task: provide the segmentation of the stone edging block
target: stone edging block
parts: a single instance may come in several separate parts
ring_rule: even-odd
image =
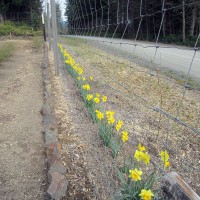
[[[65,196],[67,189],[68,183],[65,176],[66,171],[66,167],[63,164],[60,157],[61,157],[61,146],[58,142],[57,135],[58,135],[57,124],[55,116],[53,110],[54,100],[51,94],[50,72],[49,68],[48,59],[48,51],[46,45],[45,46],[45,57],[46,55],[43,71],[44,96],[44,102],[43,106],[41,110],[41,114],[43,115],[43,120],[44,130],[45,142],[47,158],[48,170],[48,179],[49,187],[47,191],[48,195],[49,195],[49,199],[54,200],[59,200],[63,197]]]

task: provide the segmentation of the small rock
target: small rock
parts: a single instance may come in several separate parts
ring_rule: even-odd
[[[50,167],[54,162],[60,158],[61,154],[61,145],[59,143],[55,142],[54,143],[48,144],[47,147],[47,154],[48,166]]]
[[[48,181],[50,182],[51,181],[50,174],[53,172],[57,172],[63,175],[65,175],[66,171],[66,167],[65,167],[60,159],[58,160],[56,160],[51,166],[48,173]]]
[[[57,130],[52,130],[46,129],[45,132],[45,143],[48,144],[52,143],[57,142]]]
[[[51,183],[48,189],[47,193],[49,194],[51,198],[55,200],[59,200],[64,196],[65,196],[68,184],[67,180],[66,180],[65,176],[57,172],[52,172],[48,175],[50,175]]]
[[[41,112],[42,115],[46,115],[46,114],[50,113],[50,109],[48,105],[46,104],[45,103],[42,107]]]
[[[47,129],[51,129],[52,130],[56,129],[57,125],[55,118],[53,115],[54,114],[46,114],[44,117],[44,122],[43,120],[45,128]]]

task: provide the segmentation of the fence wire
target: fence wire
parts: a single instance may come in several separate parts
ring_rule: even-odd
[[[198,34],[194,46],[186,48],[182,46],[170,45],[166,45],[159,43],[166,13],[170,11],[176,11],[182,7],[182,4],[173,6],[167,5],[167,0],[161,0],[162,4],[159,11],[144,13],[144,1],[140,0],[137,16],[130,18],[130,0],[126,0],[123,4],[120,0],[109,0],[105,1],[101,0],[70,0],[69,3],[71,10],[71,15],[68,16],[68,31],[69,35],[61,37],[63,45],[68,44],[66,47],[77,60],[86,67],[86,72],[91,75],[97,75],[97,83],[96,90],[109,96],[112,95],[112,102],[109,106],[119,112],[119,118],[126,119],[127,123],[132,124],[128,129],[132,136],[129,142],[130,147],[142,142],[148,146],[148,150],[152,153],[153,161],[156,165],[159,162],[154,150],[167,149],[175,161],[172,160],[172,168],[181,174],[197,191],[200,190],[199,150],[200,132],[200,120],[199,105],[190,108],[199,115],[193,120],[188,120],[181,114],[187,112],[184,106],[188,100],[190,95],[194,92],[198,100],[200,95],[198,91],[189,90],[189,82],[194,62],[198,55],[199,48],[200,32]],[[188,50],[193,51],[184,80],[181,84],[165,75],[161,73],[158,65],[156,62],[160,49],[176,49],[183,52]],[[154,42],[150,44],[144,44],[139,41],[140,35],[145,18],[159,15],[161,15],[159,26]],[[161,96],[158,103],[150,100],[136,89],[136,85],[139,89],[139,87],[135,82],[131,84],[137,74],[141,78],[137,81],[143,81],[142,76],[157,83],[154,90],[161,90]],[[163,98],[165,91],[159,87],[165,84],[173,88],[179,95],[175,103],[177,111],[171,112],[170,108],[163,106]],[[138,47],[144,50],[153,48],[153,55],[150,62],[151,68],[145,68],[136,66],[141,63],[136,61],[140,60],[137,56]],[[102,67],[102,61],[116,66],[116,70],[119,66],[126,65],[126,72],[128,75],[119,78],[115,70],[106,72],[107,68],[103,72]],[[122,54],[123,49],[122,47],[127,45],[132,48],[132,57],[137,65],[131,63],[124,58]],[[134,36],[131,41],[126,40],[126,34],[130,26],[136,19],[138,22]],[[110,48],[115,45],[120,45],[115,54],[111,55],[112,54],[103,50],[110,45]],[[200,3],[200,1],[185,3],[185,7],[189,7]],[[120,37],[116,38],[119,28],[124,24]],[[91,56],[99,60],[100,66],[95,64],[94,59],[90,58],[86,59]],[[116,8],[116,16],[111,13],[111,6]],[[124,9],[125,11],[123,18],[119,15]],[[147,93],[153,93],[153,87],[148,87],[152,90]],[[74,46],[70,43],[79,44],[79,46]],[[84,42],[78,38],[83,39],[88,42]],[[171,102],[170,95],[167,100]],[[80,56],[76,58],[77,52]],[[135,88],[132,84],[136,84]],[[117,98],[121,99],[121,103]]]

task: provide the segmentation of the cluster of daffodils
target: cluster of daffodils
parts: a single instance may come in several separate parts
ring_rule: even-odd
[[[135,191],[135,197],[140,198],[144,200],[151,200],[154,196],[154,194],[151,189],[153,185],[152,182],[154,173],[148,177],[149,176],[146,176],[143,181],[143,172],[140,168],[140,164],[144,163],[145,165],[149,165],[150,163],[151,158],[147,151],[146,150],[145,146],[143,146],[140,144],[139,144],[137,149],[134,154],[134,157],[137,162],[135,163],[134,161],[134,168],[130,168],[128,171],[128,177],[131,181],[128,180],[127,182],[130,187],[131,189],[132,187],[132,191]],[[166,150],[160,152],[161,161],[163,162],[164,169],[165,169],[170,166],[169,157],[168,153]]]
[[[107,124],[108,125],[113,127],[113,131],[116,131],[118,134],[122,128],[122,127],[124,123],[123,121],[119,120],[116,122],[115,116],[115,112],[111,110],[107,110],[109,111],[104,111],[106,112],[101,114],[105,115],[105,120]],[[128,142],[128,132],[124,130],[121,133],[121,140],[124,144],[127,140]],[[99,112],[97,112],[97,116],[98,120],[102,121],[101,120],[104,118],[99,118]],[[107,99],[108,98],[104,99],[107,100]]]
[[[143,173],[142,170],[138,169],[139,168],[129,169],[129,178],[135,183],[133,189],[135,189],[135,186],[138,190],[138,196],[142,199],[147,200],[151,200],[154,195],[152,191],[148,188],[143,188],[143,184],[141,184],[142,178]],[[135,152],[134,157],[139,163],[141,161],[144,162],[147,166],[150,162],[150,157],[148,153],[147,151],[146,153],[146,148],[140,144],[139,143],[138,148]],[[148,182],[147,180],[146,182]]]
[[[96,93],[90,92],[92,91],[91,84],[94,79],[93,75],[88,77],[87,79],[85,75],[84,74],[84,68],[83,66],[79,66],[68,52],[63,48],[61,44],[58,44],[61,53],[63,54],[67,68],[71,75],[75,78],[80,89],[86,106],[89,110],[92,118],[95,122],[99,124],[100,135],[103,140],[104,144],[109,147],[111,147],[114,152],[114,158],[117,155],[122,144],[128,141],[128,133],[127,131],[123,129],[124,122],[115,118],[115,112],[111,110],[105,110],[103,104],[107,102],[108,98],[107,96]],[[118,139],[113,139],[118,136]]]
[[[122,145],[128,141],[129,137],[128,133],[125,128],[123,120],[118,120],[115,116],[115,112],[112,110],[105,110],[104,102],[105,104],[109,98],[104,95],[98,93],[94,93],[92,89],[91,84],[95,78],[92,76],[86,77],[84,74],[84,67],[77,64],[70,54],[64,49],[61,44],[58,44],[61,52],[64,57],[66,66],[69,72],[75,79],[83,97],[84,102],[89,111],[94,122],[98,124],[99,128],[99,134],[105,146],[110,147],[112,151],[113,158],[116,158],[119,152]],[[133,195],[135,199],[150,200],[155,197],[151,189],[153,188],[152,179],[152,175],[143,180],[143,171],[139,168],[142,163],[146,164],[143,166],[146,166],[150,164],[151,157],[146,150],[146,148],[140,144],[134,154],[134,158],[137,164],[132,167],[132,158],[131,161],[131,166],[129,163],[128,167],[124,166],[124,169],[127,169],[126,172],[121,172],[126,174],[128,179],[127,184],[131,190],[122,190],[127,192],[126,194],[130,192],[131,197]],[[160,155],[164,170],[170,166],[169,155],[167,151],[161,151]]]

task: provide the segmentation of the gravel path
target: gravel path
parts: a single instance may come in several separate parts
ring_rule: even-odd
[[[42,70],[41,72],[42,57],[43,53],[33,51],[31,41],[23,40],[14,41],[16,48],[16,52],[12,57],[0,65],[0,143],[0,200],[24,200],[22,199],[31,200],[36,200],[44,199],[45,177],[45,159],[43,138],[42,131],[42,118],[40,114],[40,110],[42,106],[43,100],[42,93],[43,89],[42,82]]]

